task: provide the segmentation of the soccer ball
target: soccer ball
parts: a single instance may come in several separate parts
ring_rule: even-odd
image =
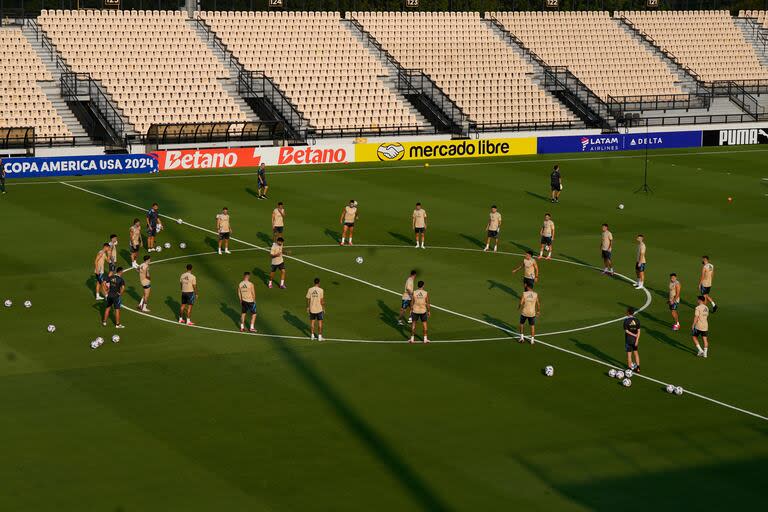
[[[672,384],[668,384],[666,387],[666,391],[671,394],[675,392],[675,386]]]
[[[629,369],[625,371],[625,377],[628,378],[632,378],[633,376],[633,371],[630,369]]]
[[[112,336],[112,342],[115,343],[119,343],[120,341],[120,336],[116,334]]]
[[[6,299],[8,300],[5,300],[4,305],[6,307],[11,307],[13,303],[12,302],[10,299]]]
[[[554,370],[553,366],[549,365],[544,368],[544,374],[548,377],[552,377],[554,374]]]
[[[90,345],[92,349],[96,349],[102,345],[104,341],[103,338],[99,337],[96,338],[96,339],[92,341]]]
[[[682,395],[684,391],[682,387],[680,386],[676,386],[674,390],[674,393],[677,395]]]
[[[186,249],[187,246],[186,243],[182,242],[179,245],[180,249]]]
[[[622,380],[622,385],[625,387],[630,387],[632,383],[630,379],[628,378],[626,378]]]
[[[615,369],[611,368],[608,372],[608,376],[611,378],[616,378],[617,371]]]
[[[183,224],[183,221],[180,217],[178,220],[177,218],[177,222],[179,225]]]
[[[618,205],[618,209],[622,210],[624,209],[624,205],[625,204],[621,203]]]
[[[57,330],[56,329],[55,325],[51,324],[47,326],[47,330],[49,333],[53,333]]]
[[[161,252],[163,248],[161,246],[157,246],[155,249],[155,252]]]
[[[362,264],[364,261],[363,257],[358,256],[355,260],[357,264]]]
[[[158,232],[162,231],[164,227],[162,223],[158,220],[156,227],[156,231]]]
[[[625,378],[625,374],[622,370],[618,370],[616,373],[616,378],[620,380],[622,380]]]
[[[24,306],[27,308],[30,308],[32,306],[32,302],[29,300],[28,300],[24,302]]]
[[[168,242],[167,241],[164,245],[165,250],[166,249],[170,249],[171,248],[171,244]]]

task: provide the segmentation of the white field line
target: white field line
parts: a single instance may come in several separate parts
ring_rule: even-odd
[[[573,161],[627,159],[644,159],[645,155],[606,155],[593,157],[583,155],[576,157],[537,159],[493,161],[471,161],[465,158],[463,162],[434,162],[429,165],[435,167],[450,167],[509,164],[542,163],[553,163]],[[256,171],[240,172],[218,172],[214,170],[200,170],[201,174],[192,174],[177,176],[160,174],[145,176],[141,176],[86,179],[78,180],[77,183],[156,180],[210,178],[247,176],[256,175]],[[270,178],[277,176],[286,175],[345,172],[354,171],[389,171],[401,169],[422,169],[424,164],[420,164],[359,167],[345,167],[330,169],[310,169],[277,171],[269,174]],[[707,151],[654,154],[652,158],[659,158],[692,155],[729,155],[739,153],[745,153],[766,152],[768,149],[754,149],[750,150],[722,151]],[[15,186],[32,185],[57,184],[64,183],[72,177],[65,176],[60,180],[37,181],[33,179],[9,179],[7,185]]]
[[[400,295],[400,293],[346,274],[291,256],[284,257],[304,264],[372,287],[390,294]],[[691,391],[686,389],[687,394],[738,412],[763,420],[768,422],[768,417],[756,413]],[[586,355],[547,342],[537,341],[538,344],[584,359],[608,368],[616,368],[614,365]],[[142,207],[96,192],[78,186],[68,182],[59,182],[64,185],[118,203],[143,211]],[[483,320],[432,305],[436,309],[501,330],[515,336],[516,332]],[[665,386],[669,383],[651,377],[645,374],[635,374],[636,377]],[[233,237],[233,240],[255,249],[267,252],[267,249]],[[183,224],[208,233],[216,235],[214,231],[184,221]],[[646,306],[651,302],[651,294],[647,289],[643,289],[648,298]],[[162,217],[176,221],[177,219],[161,213]]]

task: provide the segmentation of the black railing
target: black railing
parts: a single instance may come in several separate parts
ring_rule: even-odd
[[[40,42],[44,50],[47,51],[54,63],[56,68],[61,72],[72,72],[71,68],[43,28],[40,26],[35,18],[28,18],[26,21],[27,25],[35,32],[36,39]]]
[[[13,127],[11,128],[0,128],[0,149],[29,149],[34,147],[35,133],[35,127]]]
[[[384,127],[349,127],[327,128],[315,128],[313,135],[319,138],[327,138],[388,136],[427,135],[442,133],[435,127],[426,127],[418,125],[402,125],[404,126]]]
[[[549,121],[545,122],[502,122],[494,123],[488,122],[479,124],[472,129],[476,133],[503,132],[508,131],[540,131],[563,130],[583,128],[583,124],[570,121]]]
[[[674,116],[643,117],[629,120],[622,125],[625,126],[684,126],[714,124],[743,123],[754,122],[754,118],[748,114],[708,114],[704,115]]]
[[[284,139],[285,135],[284,124],[277,122],[261,122],[231,123],[188,123],[152,124],[146,134],[139,139],[143,142],[155,146],[165,144],[192,144],[243,141],[274,141]]]
[[[711,99],[710,95],[674,94],[667,95],[648,95],[626,96],[614,97],[609,95],[607,103],[610,111],[612,115],[618,118],[623,116],[625,112],[641,112],[654,111],[704,109],[709,109],[711,103]]]
[[[768,29],[758,22],[757,18],[747,17],[740,17],[744,19],[748,27],[752,30],[752,34],[755,38],[757,45],[761,47],[764,54],[768,53]]]

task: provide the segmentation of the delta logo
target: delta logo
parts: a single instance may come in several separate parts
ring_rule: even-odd
[[[585,136],[580,138],[581,148],[581,152],[612,151],[616,151],[621,149],[619,136]]]
[[[377,151],[377,155],[380,161],[396,161],[400,160],[404,157],[405,153],[405,149],[402,144],[398,143],[383,143],[378,147]]]

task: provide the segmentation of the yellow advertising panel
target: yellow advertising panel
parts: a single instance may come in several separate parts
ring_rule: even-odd
[[[466,140],[444,140],[432,141],[368,143],[355,145],[355,161],[360,162],[385,161],[446,159],[451,158],[478,158],[536,154],[536,137],[531,137],[519,138],[488,139]]]

